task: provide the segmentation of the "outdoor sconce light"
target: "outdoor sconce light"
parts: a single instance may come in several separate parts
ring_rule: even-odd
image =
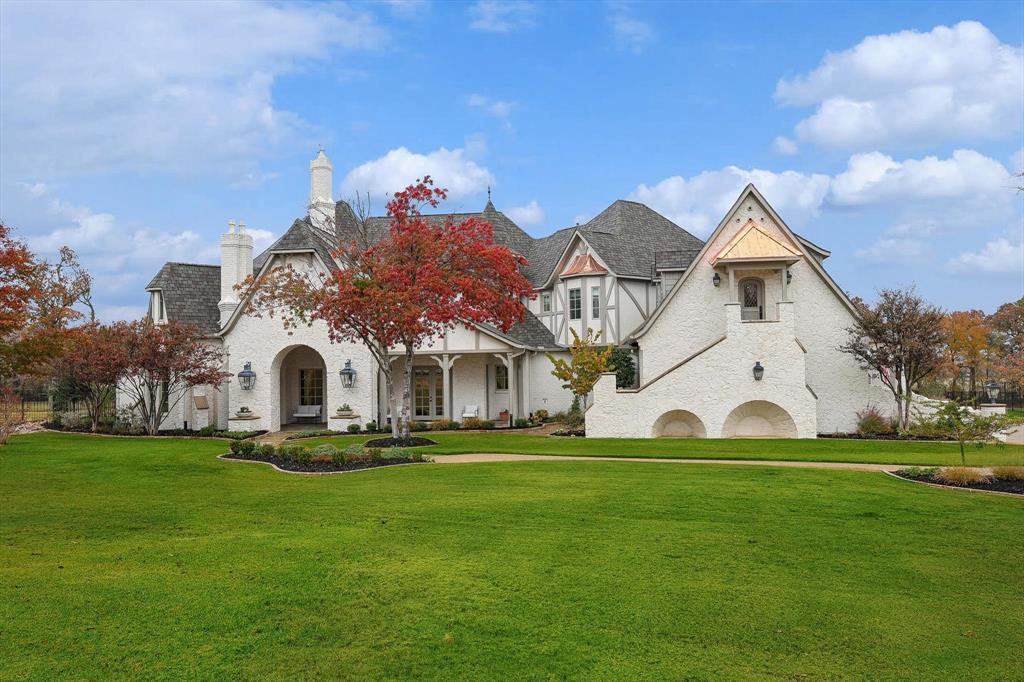
[[[764,373],[764,368],[759,361],[756,361],[753,370],[753,376],[756,381],[761,381],[763,377]]]
[[[715,287],[719,287],[721,283],[721,279],[722,279],[719,273],[715,272],[712,280]]]
[[[792,273],[791,271],[787,269],[786,274],[786,283],[788,284],[792,282]]]
[[[244,369],[237,374],[242,390],[252,390],[254,386],[256,378],[256,374],[251,367],[251,362],[248,361],[244,363]]]
[[[1000,391],[999,385],[994,381],[990,381],[985,384],[985,388],[990,401],[990,403],[995,403],[998,398]]]
[[[352,368],[351,364],[351,360],[346,360],[344,368],[339,371],[339,374],[343,387],[350,388],[354,385],[357,373],[355,369]]]

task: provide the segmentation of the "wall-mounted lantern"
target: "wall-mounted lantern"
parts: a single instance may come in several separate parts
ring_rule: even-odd
[[[252,390],[256,380],[256,374],[251,367],[251,362],[248,361],[244,363],[244,369],[237,374],[242,390]]]
[[[792,273],[787,267],[786,274],[786,283],[789,284],[792,282]]]
[[[351,365],[351,360],[345,360],[345,366],[339,372],[339,374],[343,387],[350,388],[354,385],[357,373],[355,369]]]
[[[721,283],[722,279],[719,273],[715,272],[712,279],[714,287],[719,287]]]
[[[764,368],[761,364],[760,361],[756,361],[753,370],[753,376],[756,381],[761,381],[763,377],[764,373]]]
[[[990,381],[985,384],[985,389],[989,398],[990,403],[995,403],[999,396],[1000,388],[998,384],[994,381]]]

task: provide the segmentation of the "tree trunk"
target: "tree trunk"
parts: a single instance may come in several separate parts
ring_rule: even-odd
[[[413,363],[414,348],[407,343],[404,348],[405,352],[403,374],[403,386],[401,412],[400,438],[405,439],[410,438],[411,405],[412,393]]]

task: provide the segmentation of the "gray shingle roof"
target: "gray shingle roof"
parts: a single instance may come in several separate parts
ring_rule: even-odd
[[[216,333],[220,327],[218,303],[220,296],[220,266],[208,265],[167,262],[145,288],[149,290],[160,289],[168,319],[194,325],[206,334]]]
[[[588,241],[603,261],[619,276],[652,278],[656,265],[681,270],[689,266],[704,242],[644,205],[619,199],[584,225],[561,229],[543,238],[533,238],[489,202],[482,212],[428,215],[423,216],[435,225],[449,218],[457,222],[473,217],[486,219],[493,227],[495,241],[506,246],[528,259],[524,274],[534,286],[541,287],[551,276],[573,235],[578,233]],[[167,263],[147,288],[162,288],[169,317],[197,324],[203,331],[216,332],[219,328],[219,266]],[[335,246],[334,240],[312,225],[308,217],[295,221],[285,234],[254,259],[254,270],[258,272],[274,252],[314,251],[331,267],[336,267],[331,253]],[[512,328],[507,336],[532,348],[556,348],[554,335],[535,317],[528,312],[526,319]],[[350,239],[358,228],[357,216],[346,202],[336,202],[335,218],[339,240]],[[366,223],[371,244],[386,236],[390,223],[388,217],[370,217]]]

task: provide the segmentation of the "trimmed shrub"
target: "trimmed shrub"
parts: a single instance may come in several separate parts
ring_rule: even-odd
[[[534,414],[535,419],[540,422],[545,422],[549,419],[549,415],[548,411],[544,409],[539,409]]]
[[[347,428],[347,432],[355,434],[360,432],[360,426],[357,424],[353,423],[354,424],[350,424]]]
[[[330,444],[322,444],[315,447],[310,451],[312,456],[326,455],[329,458],[333,457],[338,451],[338,448]]]
[[[478,429],[482,428],[482,422],[479,418],[475,417],[469,417],[462,420],[461,428],[466,429]]]
[[[415,421],[410,424],[410,430],[414,432],[420,432],[429,430],[430,426],[430,422],[420,421]]]
[[[294,454],[294,460],[302,464],[307,464],[311,462],[312,458],[312,453],[309,449],[300,447]]]
[[[329,430],[314,430],[297,432],[288,437],[288,440],[303,439],[303,438],[318,437],[331,436],[336,435],[336,431]]]
[[[530,426],[530,421],[525,418],[516,418],[514,423],[515,427],[520,428],[524,428]]]
[[[856,412],[857,420],[857,432],[861,435],[869,436],[890,433],[893,431],[890,418],[884,414],[874,405],[868,405],[863,410]]]
[[[480,428],[486,430],[491,430],[495,428],[495,421],[491,420],[482,420],[480,423]]]
[[[932,476],[937,473],[939,467],[928,467],[911,466],[897,472],[909,477],[923,477]]]
[[[211,437],[215,435],[217,429],[215,425],[207,425],[199,430],[199,435],[206,437]]]
[[[996,467],[992,467],[993,476],[997,479],[1001,480],[1024,481],[1024,466],[998,466]]]
[[[377,431],[379,425],[374,421],[368,421],[365,426],[366,431],[371,432]]]
[[[447,419],[434,420],[430,425],[430,431],[441,431],[452,430],[452,426],[453,422]],[[457,426],[454,428],[458,428]]]
[[[271,444],[260,444],[256,447],[254,452],[257,456],[267,458],[275,456],[275,447]]]
[[[241,441],[232,441],[229,446],[231,453],[236,455],[241,454]]]
[[[249,440],[243,440],[241,441],[237,441],[239,448],[239,454],[246,456],[252,456],[258,444],[256,442]]]
[[[979,484],[988,482],[989,478],[981,469],[970,467],[959,466],[959,467],[942,467],[935,476],[936,479],[950,485],[963,486],[973,484]]]

